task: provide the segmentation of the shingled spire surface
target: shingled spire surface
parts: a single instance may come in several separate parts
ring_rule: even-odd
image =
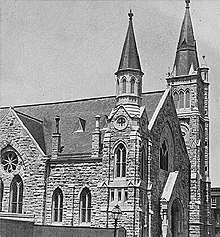
[[[194,38],[193,28],[191,19],[190,15],[189,6],[190,0],[185,0],[186,4],[186,9],[185,14],[182,25],[178,44],[177,49],[175,61],[173,71],[175,75],[173,76],[189,75],[192,71],[196,71],[198,69],[199,65],[197,54],[196,46],[196,42]]]
[[[121,58],[119,65],[118,71],[130,69],[141,71],[141,67],[139,57],[137,48],[136,43],[133,26],[132,20],[133,14],[130,9],[130,13],[128,13],[129,19],[129,23],[127,32],[123,48]]]

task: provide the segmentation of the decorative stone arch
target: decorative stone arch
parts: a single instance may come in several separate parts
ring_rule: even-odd
[[[170,213],[171,211],[171,225],[170,227],[171,233],[173,237],[183,237],[184,235],[183,220],[184,222],[184,211],[183,206],[179,198],[175,198],[173,202],[172,203]]]
[[[79,190],[78,196],[77,194],[79,200],[80,200],[80,196],[82,191],[83,191],[84,188],[88,188],[90,191],[92,195],[91,188],[88,184],[84,184]]]

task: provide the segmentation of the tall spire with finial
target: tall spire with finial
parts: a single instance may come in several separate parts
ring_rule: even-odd
[[[188,75],[190,73],[197,70],[199,66],[196,47],[196,42],[194,38],[194,36],[191,18],[189,8],[190,0],[185,0],[186,6],[185,14],[182,25],[178,44],[177,49],[175,61],[173,70],[174,76]]]
[[[129,23],[127,32],[123,48],[121,58],[118,69],[118,72],[122,70],[126,70],[129,69],[141,71],[141,67],[139,57],[135,39],[132,20],[134,15],[131,10],[130,11],[128,14],[129,19]]]

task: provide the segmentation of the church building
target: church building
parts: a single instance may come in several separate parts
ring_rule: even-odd
[[[199,237],[210,236],[211,219],[209,165],[209,120],[208,109],[209,103],[208,96],[209,92],[208,69],[204,58],[200,67],[189,9],[189,0],[186,0],[186,7],[175,58],[173,69],[166,77],[167,87],[164,91],[142,92],[143,75],[133,27],[133,14],[130,10],[128,17],[128,27],[118,69],[115,73],[116,95],[103,97],[9,107],[0,107],[0,212],[7,213],[21,218],[26,214],[34,215],[35,223],[41,225],[74,226],[101,227],[109,228],[114,226],[114,221],[111,210],[118,204],[122,213],[117,225],[125,228],[128,237],[179,237],[194,236]]]

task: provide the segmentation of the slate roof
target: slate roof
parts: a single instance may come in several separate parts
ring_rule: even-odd
[[[52,133],[55,132],[55,117],[60,115],[60,123],[61,143],[64,147],[63,153],[69,154],[85,152],[91,152],[92,140],[92,133],[95,129],[95,115],[101,115],[101,128],[105,126],[106,116],[108,116],[115,105],[115,96],[109,96],[107,97],[94,98],[71,101],[56,102],[52,103],[38,104],[18,106],[14,106],[14,110],[35,139],[46,154],[51,154],[51,141]],[[164,92],[165,91],[157,91],[155,92],[142,93],[143,97],[142,105],[145,105],[149,121],[151,118]],[[79,127],[79,118],[86,120],[85,131],[76,131]],[[2,119],[9,109],[8,107],[2,107],[0,110],[0,120]]]
[[[131,12],[127,15],[129,15],[129,23],[127,32],[123,48],[119,65],[118,72],[122,70],[132,69],[137,70],[141,72],[141,66],[137,48],[134,32],[132,20],[133,13]]]
[[[174,66],[174,70],[176,71],[176,75],[173,76],[187,75],[189,74],[190,68],[192,64],[195,71],[199,66],[196,47],[196,42],[194,38],[193,28],[189,9],[189,2],[186,2],[186,6],[185,15],[182,24],[179,40],[177,48],[176,56]]]

